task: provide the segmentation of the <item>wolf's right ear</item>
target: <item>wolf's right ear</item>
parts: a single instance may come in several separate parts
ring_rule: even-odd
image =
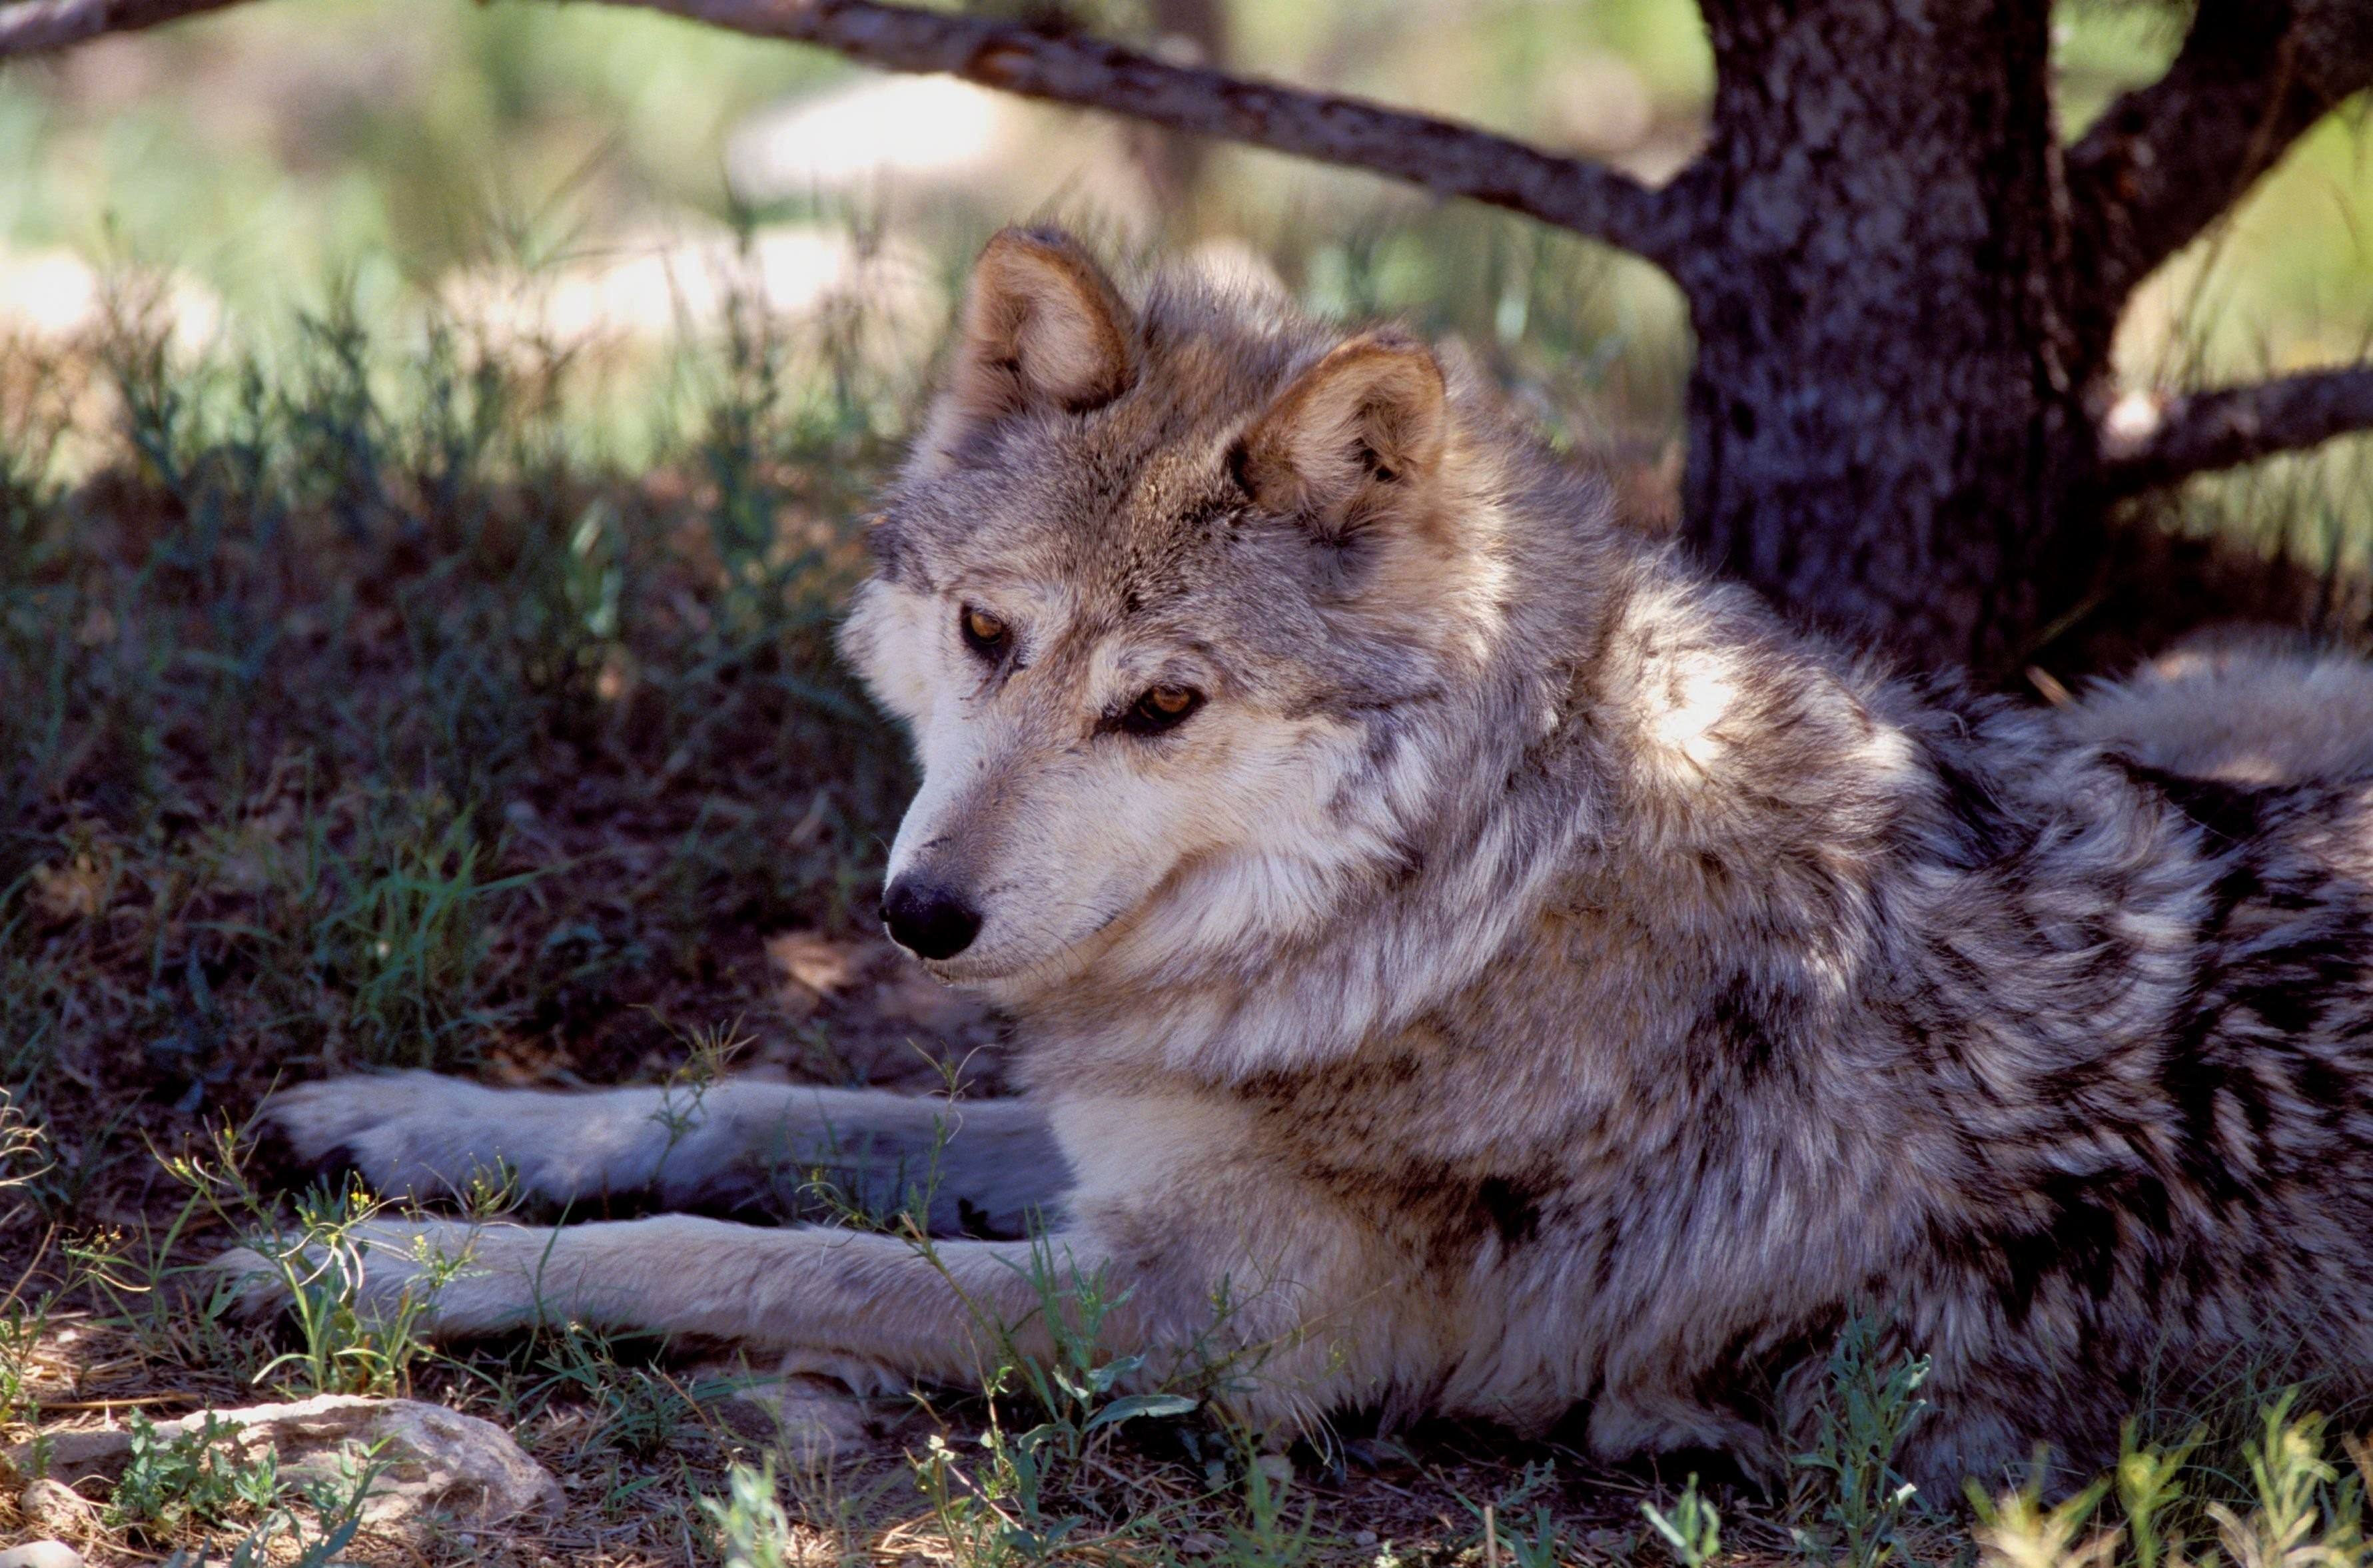
[[[1269,512],[1300,518],[1321,537],[1338,544],[1391,519],[1423,516],[1444,463],[1450,424],[1443,369],[1426,345],[1398,330],[1381,328],[1339,345],[1290,384],[1247,430],[1231,459],[1239,481],[1255,501]]]
[[[1036,407],[1081,412],[1108,404],[1129,387],[1137,370],[1128,306],[1083,247],[1057,231],[1006,228],[989,240],[976,265],[947,381],[929,417],[922,447],[936,462],[951,459],[972,435],[991,423]]]

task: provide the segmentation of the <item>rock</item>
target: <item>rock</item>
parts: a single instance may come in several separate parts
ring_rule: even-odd
[[[71,1482],[91,1475],[111,1475],[121,1468],[129,1446],[129,1433],[120,1427],[54,1430],[42,1434],[49,1447],[45,1459],[39,1468],[41,1477]],[[0,1477],[13,1480],[35,1472],[34,1443],[26,1441],[0,1451]],[[159,1433],[170,1430],[179,1423],[159,1425]]]
[[[35,1527],[58,1534],[81,1534],[96,1525],[98,1506],[58,1480],[45,1478],[31,1481],[21,1492],[18,1507],[26,1519]]]
[[[559,1485],[505,1433],[485,1421],[418,1401],[323,1395],[304,1401],[204,1412],[156,1426],[165,1440],[203,1429],[209,1413],[244,1450],[275,1448],[282,1478],[301,1483],[315,1477],[336,1480],[344,1460],[360,1465],[370,1453],[380,1466],[363,1514],[375,1526],[432,1510],[483,1525],[497,1523],[528,1513],[555,1514],[566,1505]],[[120,1429],[48,1433],[48,1479],[34,1487],[120,1472],[128,1457],[131,1434]],[[30,1443],[17,1445],[1,1457],[20,1474],[32,1461]],[[29,1501],[26,1514],[41,1522]]]
[[[60,1540],[34,1540],[0,1552],[0,1568],[83,1568],[84,1560],[80,1553]]]

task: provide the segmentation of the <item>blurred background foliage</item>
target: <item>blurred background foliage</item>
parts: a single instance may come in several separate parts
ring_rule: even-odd
[[[668,355],[649,350],[712,325],[728,298],[754,285],[778,311],[810,313],[862,287],[893,304],[892,359],[920,362],[974,243],[998,223],[1048,215],[1090,227],[1124,254],[1195,246],[1277,274],[1322,310],[1397,311],[1481,344],[1552,429],[1670,458],[1689,349],[1679,298],[1653,269],[1585,242],[1473,207],[1443,207],[1384,181],[1228,147],[1195,158],[1150,133],[939,80],[873,77],[826,55],[632,10],[449,0],[315,0],[251,6],[0,73],[0,333],[61,335],[87,326],[116,276],[170,276],[166,303],[185,339],[264,346],[334,298],[379,333],[421,333],[432,315],[574,347],[604,345],[614,432],[649,431]],[[1202,41],[1162,34],[1181,11],[1158,0],[977,0],[1042,24],[1079,26],[1257,72],[1450,115],[1663,178],[1700,145],[1713,67],[1690,0],[1210,0]],[[2156,277],[2134,302],[2117,362],[2131,388],[2168,390],[2358,358],[2373,340],[2373,165],[2359,115],[2323,125],[2213,235]],[[2182,36],[2183,7],[2158,0],[2063,0],[2054,24],[2062,105],[2074,135],[2119,91],[2161,72]],[[2326,510],[2360,487],[2361,441],[2344,484],[2332,456],[2305,465]]]

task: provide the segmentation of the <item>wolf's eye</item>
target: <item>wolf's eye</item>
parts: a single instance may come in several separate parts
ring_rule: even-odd
[[[1189,687],[1167,685],[1154,686],[1144,693],[1122,718],[1121,728],[1131,734],[1155,735],[1176,727],[1198,708],[1204,700],[1202,693]]]
[[[995,614],[966,605],[960,614],[960,629],[966,645],[976,654],[993,661],[1001,656],[1010,639],[1010,630],[1006,623]]]

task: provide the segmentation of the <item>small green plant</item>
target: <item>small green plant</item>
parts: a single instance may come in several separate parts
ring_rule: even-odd
[[[27,1305],[14,1290],[0,1298],[0,1426],[32,1416],[35,1407],[32,1387],[35,1352],[46,1327],[48,1297]],[[32,1183],[49,1169],[41,1129],[24,1118],[12,1094],[0,1086],[0,1194]],[[9,1222],[11,1212],[0,1210],[0,1224]]]
[[[2226,1504],[2211,1502],[2206,1506],[2226,1552],[2238,1568],[2301,1568],[2309,1564],[2350,1568],[2364,1562],[2367,1547],[2361,1531],[2365,1488],[2373,1476],[2354,1477],[2344,1481],[2324,1454],[2325,1421],[2316,1414],[2293,1415],[2297,1390],[2285,1391],[2263,1410],[2261,1433],[2243,1451],[2256,1506],[2246,1518]]]
[[[332,1475],[310,1477],[298,1489],[314,1514],[315,1527],[309,1530],[302,1516],[282,1500],[233,1549],[228,1568],[336,1568],[337,1556],[351,1544],[363,1521],[363,1507],[383,1466],[376,1445],[362,1457],[342,1452]],[[207,1568],[208,1554],[201,1550],[194,1558],[184,1549],[167,1560],[166,1568]],[[275,1550],[285,1536],[295,1555],[286,1556]]]
[[[1917,1490],[1896,1468],[1895,1458],[1909,1430],[1928,1407],[1917,1395],[1930,1370],[1929,1359],[1906,1352],[1890,1362],[1881,1360],[1887,1328],[1877,1314],[1859,1310],[1849,1318],[1829,1358],[1825,1387],[1814,1412],[1816,1426],[1814,1447],[1795,1457],[1794,1463],[1817,1480],[1821,1509],[1818,1545],[1841,1552],[1847,1568],[1880,1568],[1901,1550],[1900,1525]],[[1799,1511],[1815,1498],[1799,1493]]]
[[[438,799],[406,795],[365,803],[348,843],[332,841],[323,824],[315,824],[292,892],[310,923],[304,934],[309,968],[325,987],[347,999],[346,1031],[365,1062],[437,1068],[462,1059],[454,1036],[468,1025],[487,954],[487,904],[534,881],[533,872],[490,878],[484,873],[487,850],[466,810],[455,811]]]
[[[924,1452],[910,1461],[931,1516],[954,1562],[991,1568],[1048,1539],[1043,1516],[1035,1525],[1015,1515],[1006,1504],[1021,1487],[1031,1487],[1031,1506],[1035,1509],[1035,1474],[1026,1480],[1010,1475],[976,1479],[952,1445],[937,1433],[928,1437]],[[993,1460],[1010,1459],[1011,1450],[990,1449]],[[1068,1522],[1053,1533],[1056,1540],[1070,1528]]]
[[[1167,1388],[1121,1392],[1148,1367],[1144,1354],[1108,1355],[1102,1343],[1105,1326],[1131,1293],[1114,1286],[1104,1266],[1086,1267],[1039,1227],[1033,1226],[1026,1260],[1011,1266],[1029,1282],[1035,1301],[1020,1323],[1009,1322],[975,1298],[949,1268],[928,1227],[946,1131],[944,1123],[927,1160],[886,1227],[903,1238],[963,1301],[989,1357],[982,1377],[991,1417],[981,1442],[989,1450],[1003,1494],[1035,1500],[1053,1468],[1075,1468],[1098,1438],[1107,1439],[1132,1420],[1181,1416],[1200,1408],[1199,1397]],[[820,1173],[809,1190],[847,1223],[882,1225]],[[1011,1391],[1025,1396],[1040,1419],[1021,1433],[1007,1430],[1005,1399]],[[1023,1323],[1035,1326],[1051,1354],[1036,1354],[1017,1338]],[[955,1070],[950,1066],[945,1085],[952,1100],[956,1093]]]
[[[2110,1568],[2116,1556],[2119,1536],[2113,1531],[2087,1531],[2087,1523],[2108,1487],[2100,1481],[2051,1506],[2044,1505],[2041,1476],[2045,1468],[2039,1457],[2032,1479],[2020,1490],[1992,1500],[1973,1480],[1967,1487],[1976,1521],[1974,1533],[1985,1568]]]
[[[2193,1473],[2213,1488],[2224,1480],[2195,1462],[2200,1433],[2167,1448],[2138,1445],[2130,1426],[2117,1471],[2054,1504],[2044,1504],[2044,1459],[2040,1454],[2028,1482],[2016,1492],[1992,1498],[1973,1480],[1967,1485],[1981,1568],[2105,1568],[2130,1562],[2137,1568],[2365,1568],[2372,1558],[2364,1531],[2365,1498],[2373,1482],[2373,1444],[2353,1439],[2345,1445],[2355,1473],[2346,1476],[2325,1455],[2326,1421],[2316,1414],[2294,1414],[2296,1391],[2283,1394],[2261,1407],[2257,1433],[2242,1445],[2247,1493],[2202,1500],[2202,1510],[2223,1550],[2196,1553],[2165,1522],[2186,1498],[2181,1478]],[[2095,1518],[2105,1497],[2115,1495],[2123,1525]]]
[[[1518,1526],[1493,1521],[1500,1543],[1504,1547],[1514,1568],[1558,1568],[1566,1556],[1564,1536],[1546,1505],[1535,1505],[1529,1529]]]
[[[1252,1433],[1237,1434],[1242,1461],[1243,1521],[1228,1527],[1230,1562],[1249,1568],[1290,1568],[1308,1557],[1315,1522],[1315,1499],[1305,1495],[1298,1518],[1289,1520],[1287,1504],[1293,1488],[1292,1467],[1283,1456],[1257,1452]]]
[[[145,1415],[135,1411],[129,1422],[129,1458],[103,1515],[110,1526],[151,1537],[170,1533],[187,1523],[216,1525],[240,1512],[264,1513],[278,1504],[281,1491],[276,1455],[267,1445],[251,1457],[244,1453],[239,1428],[208,1413],[199,1427],[167,1437]]]
[[[572,1322],[552,1336],[539,1361],[548,1375],[535,1392],[539,1398],[564,1390],[590,1404],[599,1416],[590,1441],[641,1461],[660,1456],[697,1419],[696,1400],[672,1378],[652,1367],[629,1364],[619,1356],[611,1340],[597,1330]]]
[[[1721,1518],[1715,1506],[1699,1492],[1697,1475],[1691,1473],[1669,1516],[1646,1500],[1640,1506],[1648,1523],[1666,1543],[1681,1568],[1706,1568],[1721,1554]]]
[[[688,1048],[686,1060],[672,1072],[650,1118],[664,1130],[667,1139],[652,1179],[657,1181],[678,1145],[701,1126],[707,1093],[722,1078],[732,1060],[754,1042],[735,1022],[708,1028],[691,1030],[681,1036]]]
[[[2122,1429],[2121,1456],[2114,1478],[2116,1494],[2126,1519],[2126,1531],[2135,1568],[2161,1568],[2162,1562],[2178,1566],[2184,1562],[2184,1538],[2168,1532],[2163,1523],[2168,1511],[2182,1498],[2181,1475],[2204,1439],[2204,1432],[2198,1429],[2173,1448],[2147,1448],[2139,1444],[2137,1424],[2130,1420]]]
[[[33,1392],[34,1352],[44,1328],[44,1313],[13,1305],[0,1318],[0,1426],[32,1417],[37,1404]]]
[[[1480,1548],[1486,1568],[1495,1568],[1503,1561],[1514,1563],[1514,1568],[1557,1568],[1563,1539],[1547,1506],[1536,1501],[1556,1480],[1553,1464],[1526,1461],[1514,1486],[1504,1489],[1493,1499],[1479,1504],[1462,1495],[1461,1502],[1477,1522],[1476,1539]],[[1528,1504],[1532,1508],[1530,1530],[1507,1520],[1522,1520]]]
[[[1106,1357],[1100,1345],[1104,1325],[1128,1295],[1113,1289],[1103,1268],[1084,1269],[1041,1233],[1033,1235],[1026,1272],[1038,1300],[1031,1319],[1043,1327],[1054,1354],[1032,1355],[1016,1341],[1015,1328],[971,1302],[921,1226],[929,1196],[918,1192],[902,1220],[909,1241],[966,1302],[996,1361],[983,1380],[990,1419],[978,1441],[989,1462],[975,1473],[939,1438],[915,1464],[918,1482],[950,1539],[969,1539],[992,1561],[1040,1562],[1052,1555],[1083,1521],[1081,1515],[1051,1511],[1050,1504],[1095,1444],[1135,1419],[1182,1415],[1199,1408],[1198,1398],[1168,1390],[1119,1394],[1118,1387],[1146,1365],[1142,1354]],[[1018,1388],[1042,1418],[1025,1430],[1011,1431],[1005,1419],[1007,1395]]]
[[[411,1280],[393,1301],[365,1302],[366,1252],[374,1246],[368,1228],[385,1208],[353,1180],[335,1189],[314,1187],[291,1200],[291,1223],[280,1224],[272,1201],[255,1188],[241,1167],[239,1132],[227,1125],[216,1129],[211,1160],[190,1155],[168,1159],[167,1169],[236,1232],[263,1264],[263,1278],[221,1281],[209,1305],[207,1318],[219,1323],[247,1291],[262,1286],[283,1294],[298,1330],[300,1347],[273,1357],[252,1375],[258,1384],[284,1372],[294,1393],[407,1394],[413,1364],[427,1352],[426,1320],[439,1291],[467,1270],[468,1257],[446,1254],[427,1235],[415,1235],[407,1258]]]
[[[1053,1506],[1094,1447],[1137,1419],[1182,1415],[1200,1407],[1196,1396],[1161,1389],[1124,1394],[1120,1387],[1146,1367],[1143,1354],[1109,1357],[1100,1344],[1105,1326],[1129,1293],[1113,1289],[1105,1269],[1086,1267],[1035,1229],[1026,1263],[1014,1265],[1030,1281],[1036,1304],[1026,1318],[1045,1336],[1051,1355],[1034,1354],[1016,1340],[1017,1328],[976,1302],[947,1267],[926,1226],[932,1194],[928,1181],[911,1191],[895,1223],[901,1234],[967,1305],[994,1363],[982,1375],[989,1419],[977,1442],[988,1462],[970,1466],[937,1434],[911,1464],[937,1523],[963,1559],[984,1563],[1044,1562],[1063,1548],[1086,1516]],[[1015,1431],[1006,1420],[1011,1394],[1022,1394],[1039,1419]]]
[[[46,1170],[48,1162],[43,1153],[44,1142],[41,1128],[28,1121],[10,1089],[0,1084],[0,1192],[29,1185]]]
[[[366,1270],[364,1228],[380,1207],[357,1186],[333,1193],[313,1190],[295,1200],[295,1231],[250,1239],[288,1293],[302,1340],[302,1348],[277,1356],[256,1374],[258,1382],[285,1368],[293,1369],[299,1392],[408,1393],[411,1366],[427,1349],[423,1322],[438,1292],[466,1267],[466,1257],[447,1257],[425,1235],[415,1237],[407,1261],[414,1267],[413,1281],[391,1306],[365,1309],[360,1299]]]
[[[1180,1416],[1198,1409],[1198,1398],[1169,1390],[1117,1395],[1115,1390],[1146,1366],[1143,1354],[1106,1357],[1100,1346],[1104,1327],[1113,1312],[1127,1303],[1130,1291],[1114,1289],[1105,1269],[1083,1270],[1068,1253],[1058,1260],[1052,1242],[1042,1233],[1033,1237],[1029,1276],[1039,1298],[1037,1312],[1053,1342],[1054,1355],[1048,1362],[1017,1354],[1012,1362],[1025,1387],[1047,1416],[1046,1430],[1066,1460],[1077,1461],[1090,1437],[1137,1419]]]
[[[727,1495],[721,1499],[703,1497],[700,1505],[720,1538],[723,1568],[784,1568],[799,1559],[791,1539],[790,1524],[778,1500],[774,1461],[770,1455],[759,1469],[737,1463],[729,1469]]]

